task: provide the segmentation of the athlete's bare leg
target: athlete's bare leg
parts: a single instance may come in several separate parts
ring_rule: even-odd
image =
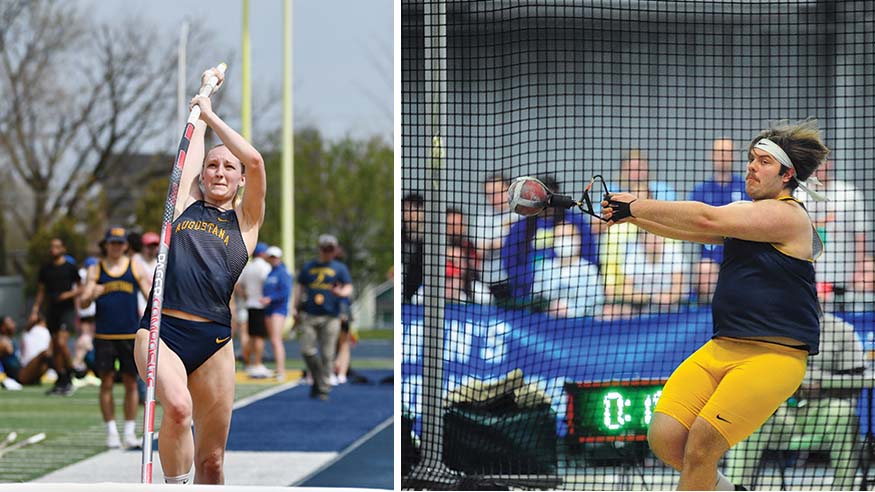
[[[284,365],[286,356],[282,338],[282,333],[286,317],[281,314],[272,314],[266,317],[268,335],[270,339],[276,363],[276,374],[278,379],[285,380],[285,367]]]
[[[187,387],[188,379],[185,368],[180,358],[159,338],[159,362],[157,366],[157,380],[156,393],[164,411],[159,434],[159,453],[164,475],[173,477],[187,474],[191,469],[194,453],[194,443],[191,429],[192,417],[192,399]],[[137,367],[141,377],[146,380],[146,363],[148,355],[148,330],[138,330],[134,350]]]
[[[683,466],[684,452],[686,445],[689,432],[684,425],[671,416],[658,412],[654,413],[652,422],[648,432],[648,443],[653,453],[662,461],[676,470],[680,472]]]
[[[137,384],[137,375],[124,373],[122,377],[125,392],[124,403],[124,415],[126,421],[132,421],[136,419],[139,398]]]
[[[730,447],[726,440],[711,424],[701,417],[697,417],[689,432],[683,458],[683,465],[678,490],[712,490],[717,482],[717,464]]]
[[[206,484],[224,484],[223,464],[225,448],[229,431],[235,388],[235,365],[233,345],[229,342],[189,376],[189,384],[193,405],[193,416],[196,440],[195,445],[195,483]]]
[[[115,372],[111,370],[100,373],[101,384],[99,392],[99,398],[100,406],[104,422],[109,422],[114,420],[114,408],[113,387]]]
[[[74,354],[72,362],[74,369],[78,371],[85,368],[85,358],[88,352],[93,349],[93,339],[95,331],[95,323],[92,321],[84,321],[80,320],[79,327],[79,334],[76,341]]]

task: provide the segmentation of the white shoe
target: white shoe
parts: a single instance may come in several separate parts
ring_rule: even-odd
[[[101,384],[101,379],[90,373],[89,373],[82,379],[86,384],[88,386],[95,386],[99,387]]]
[[[335,374],[331,374],[329,380],[331,386],[337,386],[338,384],[338,379],[336,375]]]
[[[348,380],[346,375],[339,375],[337,378],[338,383],[341,384],[345,384],[349,381]]]
[[[126,449],[140,449],[142,446],[142,440],[137,438],[136,436],[131,434],[132,435],[125,435],[124,440]]]
[[[106,444],[107,448],[113,449],[117,449],[121,447],[120,439],[118,434],[108,434],[107,437]]]
[[[19,382],[14,379],[10,377],[6,377],[3,381],[2,384],[5,389],[12,391],[17,391],[22,389],[23,387]]]

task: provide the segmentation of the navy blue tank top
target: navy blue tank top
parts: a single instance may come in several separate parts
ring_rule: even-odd
[[[235,210],[223,211],[198,200],[188,207],[172,224],[172,234],[168,258],[163,307],[196,315],[227,326],[231,326],[231,315],[229,304],[235,285],[248,259],[248,252],[242,236]],[[151,309],[151,293],[140,325],[148,329]]]
[[[812,262],[788,256],[769,243],[726,238],[724,242],[725,250],[712,303],[714,328],[714,336],[741,338],[772,336],[788,337],[801,341],[811,355],[819,353],[820,317],[821,313],[815,286],[815,274]],[[813,231],[814,257],[818,257],[823,247],[817,232]]]
[[[137,330],[138,312],[138,300],[139,284],[133,271],[131,259],[126,259],[127,265],[123,273],[118,276],[113,276],[108,273],[103,262],[99,262],[97,284],[103,285],[104,291],[95,301],[96,306],[95,323],[95,337],[103,339],[133,339]]]

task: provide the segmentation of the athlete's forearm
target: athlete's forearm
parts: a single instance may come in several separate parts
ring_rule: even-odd
[[[204,119],[213,130],[223,143],[246,167],[247,176],[256,166],[263,174],[263,160],[261,155],[249,142],[233,129],[214,113],[211,112],[204,115]]]
[[[717,235],[711,211],[713,207],[700,202],[687,201],[671,202],[647,199],[638,199],[631,204],[630,212],[636,218],[652,222],[670,229],[678,230],[693,234],[710,236]]]
[[[650,220],[636,217],[632,219],[632,223],[641,228],[651,233],[664,237],[672,239],[688,241],[706,244],[723,244],[723,238],[719,236],[713,235],[693,233],[669,227]]]

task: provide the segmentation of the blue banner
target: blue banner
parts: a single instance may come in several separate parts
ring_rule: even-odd
[[[452,390],[474,378],[489,382],[496,381],[514,369],[521,368],[526,382],[535,384],[550,397],[558,416],[557,431],[560,436],[566,435],[564,386],[565,382],[597,382],[614,380],[665,379],[689,355],[710,339],[712,332],[711,308],[688,308],[675,313],[606,321],[589,318],[558,319],[542,314],[477,305],[447,305],[445,310],[444,391]],[[422,306],[402,305],[403,340],[402,379],[402,400],[405,410],[418,417],[422,382],[422,355],[425,338]],[[854,325],[863,340],[873,339],[868,332],[875,331],[875,312],[840,315]],[[861,427],[868,423],[868,415],[861,415]]]

